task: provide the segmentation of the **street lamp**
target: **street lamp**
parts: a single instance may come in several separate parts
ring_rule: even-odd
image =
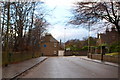
[[[89,59],[90,47],[90,37],[89,39],[90,35],[90,22],[89,20],[88,27],[88,52],[87,56]]]
[[[66,36],[65,32],[66,28],[64,28],[64,52],[65,50],[65,36]]]

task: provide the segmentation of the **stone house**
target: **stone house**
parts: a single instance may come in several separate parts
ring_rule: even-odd
[[[61,42],[58,42],[51,34],[47,34],[43,37],[42,37],[40,45],[40,51],[43,56],[58,56],[59,49],[60,51],[62,49],[61,44]]]
[[[105,44],[109,44],[109,45],[117,42],[118,40],[119,42],[120,37],[119,39],[119,35],[117,31],[114,26],[110,29],[112,30],[110,30],[107,28],[105,33],[102,33],[98,34],[97,45]]]
[[[116,30],[114,26],[111,26],[113,27],[109,30],[110,29],[106,28],[106,32],[104,33],[102,33],[98,34],[96,45],[100,46],[101,44],[102,46],[95,49],[95,54],[96,53],[104,53],[108,52],[108,49],[110,49],[106,46],[104,45],[111,45],[118,42],[120,38],[119,35],[118,31]],[[92,51],[93,52],[94,54],[94,51]]]

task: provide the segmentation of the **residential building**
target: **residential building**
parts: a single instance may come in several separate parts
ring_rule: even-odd
[[[107,28],[106,27],[106,32],[104,33],[98,34],[97,45],[106,44],[112,44],[119,41],[120,38],[118,33],[114,26],[110,29],[112,30],[110,30]]]
[[[58,42],[51,34],[47,34],[43,37],[42,37],[40,45],[41,45],[40,48],[41,54],[44,56],[58,56],[58,54],[59,50],[63,49],[61,47],[61,42]]]

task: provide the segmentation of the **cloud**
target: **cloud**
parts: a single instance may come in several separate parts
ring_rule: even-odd
[[[56,7],[51,13],[51,16],[49,16],[45,17],[47,21],[51,24],[51,27],[48,28],[48,32],[52,34],[54,38],[55,37],[58,41],[61,39],[63,43],[64,42],[71,39],[78,39],[82,40],[84,37],[88,37],[88,30],[87,30],[84,28],[83,27],[73,28],[74,26],[73,27],[67,26],[65,26],[66,23],[72,15],[71,11],[70,13],[71,5],[76,1],[81,1],[79,0],[63,0],[65,1],[61,0],[43,0],[47,6],[48,10],[49,9]],[[96,32],[90,32],[90,36],[96,37]]]
[[[53,26],[49,31],[49,34],[50,32],[53,36],[54,37],[59,41],[61,38],[62,42],[64,42],[71,39],[78,39],[82,40],[84,38],[82,37],[87,37],[88,35],[88,31],[85,29],[80,27],[78,28],[74,28],[62,26],[56,25],[57,26]],[[66,29],[65,30],[65,28],[66,28]]]
[[[42,0],[43,2],[49,6],[71,6],[72,4],[75,0]]]

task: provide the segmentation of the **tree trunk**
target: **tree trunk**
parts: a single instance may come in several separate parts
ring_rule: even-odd
[[[7,11],[8,9],[7,14],[7,28],[6,35],[5,39],[6,37],[5,45],[6,43],[6,48],[5,48],[7,53],[8,51],[9,53],[9,47],[8,49],[9,42],[8,41],[9,37],[9,33],[10,21],[10,2],[8,2],[7,5]]]

